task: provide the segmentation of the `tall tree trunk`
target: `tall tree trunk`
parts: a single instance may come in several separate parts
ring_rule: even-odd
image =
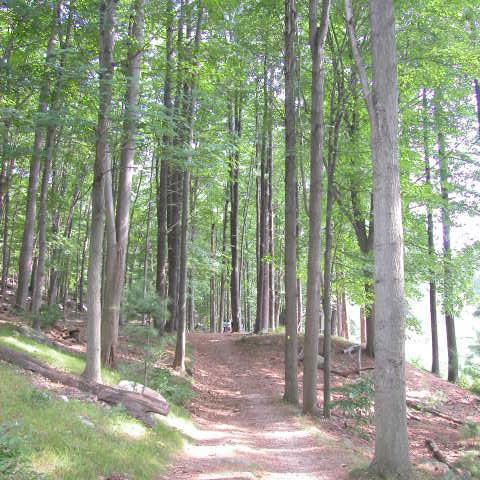
[[[86,368],[83,375],[87,381],[101,383],[101,316],[102,312],[101,303],[103,242],[104,234],[105,210],[105,175],[108,165],[107,148],[109,124],[109,117],[112,101],[112,84],[114,69],[113,59],[115,14],[116,0],[102,0],[100,4],[100,33],[99,37],[100,55],[99,109],[96,142],[96,154],[94,168],[94,177],[92,191],[92,217],[91,224],[87,295],[88,300]]]
[[[478,79],[475,79],[474,81],[475,95],[476,99],[477,115],[477,119],[478,135],[480,138],[480,90],[479,83]]]
[[[308,261],[307,305],[305,331],[303,407],[304,413],[317,414],[317,364],[321,307],[321,223],[324,126],[323,110],[324,88],[324,47],[328,29],[330,6],[330,0],[322,0],[322,9],[320,19],[320,23],[318,27],[318,0],[310,0],[309,9],[309,36],[312,59],[312,97],[311,130],[310,189]]]
[[[38,225],[38,262],[34,280],[32,299],[32,311],[35,315],[39,311],[42,301],[45,278],[45,264],[47,241],[47,202],[50,179],[53,162],[53,158],[55,154],[57,131],[57,124],[54,122],[47,126],[46,142],[44,164],[39,206]],[[65,68],[65,53],[70,46],[70,42],[73,24],[73,10],[70,8],[64,42],[60,41],[62,48],[60,59],[60,66],[59,71],[56,75],[56,79],[51,102],[50,111],[58,116],[61,103],[61,97],[63,85],[63,72]],[[37,315],[34,320],[34,328],[40,329],[40,323]],[[68,219],[71,223],[73,218]]]
[[[448,381],[455,383],[458,381],[458,354],[455,327],[455,320],[453,312],[452,296],[451,292],[453,283],[451,266],[452,260],[451,237],[450,231],[452,222],[450,216],[449,191],[449,169],[448,160],[442,115],[442,96],[441,92],[436,91],[434,100],[435,104],[435,119],[437,134],[439,165],[440,181],[442,201],[441,211],[442,225],[443,261],[443,288],[444,292],[443,301],[443,307],[445,318],[447,338],[448,358]]]
[[[284,399],[290,403],[298,404],[298,382],[297,378],[298,362],[297,356],[298,352],[297,323],[297,273],[296,269],[297,257],[297,239],[296,235],[297,225],[297,168],[296,163],[295,91],[296,65],[295,42],[297,30],[295,0],[285,0],[285,256],[284,263],[285,273],[284,277],[285,287],[285,385]]]
[[[78,290],[79,294],[78,295],[77,312],[84,312],[84,289],[85,267],[87,250],[89,234],[90,224],[90,218],[89,220],[90,212],[90,206],[86,210],[87,223],[86,224],[85,233],[82,245],[82,252],[80,272]]]
[[[130,201],[133,172],[133,166],[136,148],[136,141],[138,117],[138,106],[140,79],[140,71],[142,58],[144,35],[144,6],[145,0],[135,0],[132,27],[129,38],[130,42],[128,53],[127,80],[127,86],[125,100],[125,108],[118,189],[117,195],[115,225],[115,242],[108,242],[108,248],[114,250],[106,254],[114,264],[106,270],[106,283],[104,313],[102,321],[102,360],[105,366],[114,366],[116,362],[116,351],[118,342],[119,316],[124,284],[126,255],[130,217]]]
[[[337,148],[340,130],[340,124],[342,116],[340,108],[342,94],[341,87],[336,81],[331,91],[330,106],[330,120],[329,124],[334,127],[329,129],[328,138],[327,179],[327,199],[326,210],[325,233],[324,271],[323,294],[324,338],[323,346],[324,366],[324,397],[323,414],[327,419],[330,415],[330,376],[331,336],[334,330],[334,323],[332,320],[332,307],[331,302],[332,290],[331,285],[332,281],[333,227],[334,179],[337,160]],[[335,88],[340,89],[336,99]]]
[[[216,260],[216,243],[215,238],[216,236],[215,223],[212,223],[211,232],[211,258],[212,270],[210,276],[210,331],[215,333],[216,327],[217,316],[216,305],[216,280],[215,271],[213,270]]]
[[[13,156],[10,160],[10,164],[7,170],[5,195],[2,213],[3,213],[3,233],[2,237],[3,241],[2,250],[2,262],[1,293],[3,294],[7,286],[10,260],[11,246],[9,240],[10,203],[10,192],[9,188],[14,166],[14,159]],[[13,235],[18,205],[15,205],[13,217],[12,234]]]
[[[185,355],[186,333],[186,303],[187,259],[188,252],[187,245],[189,210],[190,178],[189,170],[185,170],[183,174],[182,219],[180,247],[180,268],[178,313],[177,338],[174,361],[173,366],[182,372],[185,372]]]
[[[241,131],[241,122],[242,108],[241,104],[240,93],[236,91],[234,102],[230,129],[234,137],[235,150],[231,156],[230,169],[230,196],[231,194],[230,202],[231,206],[230,225],[231,261],[231,280],[230,284],[231,298],[232,332],[239,332],[241,323],[240,302],[240,296],[238,250],[238,217],[239,195],[239,150],[238,143],[240,139]]]
[[[432,209],[430,206],[427,206],[427,231],[428,245],[429,261],[432,266],[429,269],[429,298],[430,310],[431,332],[432,354],[432,363],[431,372],[437,375],[440,375],[439,362],[438,329],[437,324],[437,313],[436,286],[435,273],[433,267],[435,260],[434,229]],[[424,88],[422,93],[423,107],[423,129],[425,172],[425,181],[428,187],[431,188],[431,170],[430,163],[429,140],[428,105],[427,92]]]
[[[41,188],[40,199],[38,222],[38,259],[34,277],[31,309],[34,314],[38,314],[42,303],[43,289],[45,278],[44,269],[45,271],[46,244],[47,240],[46,235],[47,213],[47,200],[52,161],[55,145],[55,135],[56,127],[51,124],[47,129],[46,151]],[[35,315],[33,325],[35,329],[40,330],[40,317]]]
[[[19,272],[18,285],[15,305],[17,309],[24,310],[26,307],[28,292],[28,284],[32,271],[32,262],[34,242],[34,231],[36,212],[36,199],[38,188],[42,155],[45,138],[45,128],[41,121],[35,126],[33,152],[30,164],[29,180],[24,229],[19,261]],[[52,22],[52,32],[47,47],[45,65],[45,72],[40,91],[39,107],[38,112],[41,116],[45,116],[48,110],[48,98],[50,94],[51,80],[51,64],[57,39],[63,0],[58,0],[54,10]]]
[[[167,213],[168,191],[168,156],[171,152],[167,148],[171,146],[172,110],[172,78],[173,62],[174,10],[173,0],[167,0],[166,13],[167,22],[166,31],[166,63],[164,93],[163,103],[164,103],[167,127],[167,131],[163,136],[163,145],[164,151],[160,163],[160,170],[157,166],[157,271],[156,286],[158,295],[161,300],[165,300],[167,296],[167,280],[166,276],[167,250]]]
[[[375,420],[376,428],[375,457],[371,467],[378,475],[399,479],[410,479],[412,474],[409,456],[406,414],[405,368],[405,339],[403,237],[399,165],[397,150],[398,94],[396,67],[395,24],[393,0],[370,0],[370,24],[372,35],[373,84],[375,89],[372,95],[364,66],[359,53],[354,28],[351,0],[345,0],[347,23],[354,56],[361,79],[371,123],[371,144],[373,160],[373,192],[375,223],[374,248],[375,268]]]
[[[219,331],[222,332],[223,330],[223,325],[225,321],[225,286],[226,280],[225,269],[225,262],[227,239],[228,210],[229,199],[226,191],[225,198],[223,217],[222,247],[221,274],[220,281],[219,304]]]

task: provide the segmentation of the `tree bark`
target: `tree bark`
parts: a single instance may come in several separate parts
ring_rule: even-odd
[[[212,269],[210,275],[210,330],[213,334],[216,330],[217,317],[216,300],[216,280],[215,271],[213,270],[216,260],[216,227],[215,223],[212,223],[211,232],[211,240],[210,244],[211,250],[211,255]]]
[[[116,0],[102,0],[99,7],[100,31],[99,37],[100,61],[99,84],[99,104],[95,161],[94,168],[94,177],[92,189],[92,212],[90,240],[87,295],[88,301],[87,332],[87,344],[86,367],[83,375],[88,382],[101,383],[101,309],[102,265],[105,212],[105,175],[108,165],[107,148],[109,125],[109,117],[112,101],[112,83],[114,70],[113,57]]]
[[[238,250],[238,217],[239,195],[239,162],[240,158],[238,144],[241,133],[241,120],[242,110],[240,94],[236,91],[234,102],[230,129],[234,139],[235,150],[231,156],[230,167],[230,203],[231,207],[230,218],[231,267],[231,283],[230,281],[231,298],[232,332],[239,332],[241,324],[240,297]]]
[[[228,210],[229,199],[226,191],[225,193],[225,199],[223,215],[222,249],[221,272],[220,282],[219,303],[219,332],[223,332],[223,324],[226,318],[225,313],[225,288],[226,278],[225,271],[226,267],[225,262],[225,256],[227,241]]]
[[[430,310],[431,332],[432,356],[432,361],[431,372],[440,376],[439,363],[438,329],[437,322],[437,313],[436,286],[435,273],[432,266],[429,269],[429,298]],[[431,188],[431,170],[430,163],[429,140],[428,106],[428,102],[426,89],[423,89],[422,95],[423,109],[423,125],[424,147],[425,177],[425,181],[428,187]],[[434,228],[432,208],[427,204],[427,230],[429,262],[433,265],[435,261]]]
[[[334,178],[337,160],[337,148],[342,116],[340,108],[342,92],[341,87],[338,82],[334,82],[330,100],[330,127],[328,137],[327,176],[327,198],[325,228],[324,276],[323,289],[324,340],[323,346],[324,368],[324,398],[323,413],[326,418],[330,417],[330,367],[331,345],[331,334],[333,334],[332,309],[331,301],[332,291],[331,285],[332,281],[333,228]],[[337,98],[336,99],[335,88],[339,89]]]
[[[452,261],[451,236],[450,232],[452,223],[450,215],[449,192],[450,188],[449,183],[449,169],[442,114],[442,93],[436,90],[434,99],[435,105],[435,119],[437,134],[439,164],[440,182],[442,201],[441,211],[442,225],[443,261],[443,307],[445,318],[447,338],[448,358],[448,381],[455,383],[458,381],[458,354],[455,327],[455,320],[453,312],[452,290],[453,286],[451,265]]]
[[[370,0],[370,24],[372,35],[373,82],[374,90],[372,95],[364,66],[359,54],[355,37],[351,0],[345,0],[347,23],[355,59],[361,78],[371,124],[371,142],[373,161],[373,192],[375,223],[374,246],[375,270],[375,422],[376,426],[375,455],[371,469],[382,476],[400,479],[411,479],[412,471],[409,457],[406,415],[405,366],[405,316],[402,213],[400,191],[400,176],[397,149],[398,95],[396,63],[395,26],[393,0]]]
[[[28,284],[32,271],[32,262],[34,242],[34,232],[36,212],[36,199],[38,188],[42,155],[45,141],[45,128],[40,121],[35,127],[32,159],[30,163],[29,181],[25,219],[22,243],[19,261],[19,274],[17,292],[15,305],[18,310],[25,310],[27,301],[28,291]],[[52,31],[46,51],[45,72],[40,91],[39,107],[38,113],[43,116],[48,112],[48,98],[50,93],[51,83],[51,74],[50,69],[57,39],[61,12],[63,0],[58,0],[54,10],[52,22]]]
[[[180,246],[180,268],[179,291],[178,319],[177,328],[177,339],[173,366],[182,372],[185,372],[185,356],[186,334],[186,301],[187,259],[188,254],[187,241],[188,231],[189,209],[190,179],[190,173],[186,169],[183,174],[183,178],[182,217],[181,235]]]
[[[295,85],[296,69],[295,39],[297,34],[296,11],[295,0],[285,0],[285,255],[284,259],[285,271],[284,279],[285,285],[285,384],[284,398],[288,403],[298,404],[298,361],[297,357],[298,349],[297,322],[297,273],[296,269],[297,257],[297,183],[296,138]]]
[[[330,0],[322,0],[322,9],[320,19],[318,14],[318,0],[310,0],[309,9],[309,37],[312,60],[312,96],[311,131],[310,186],[309,219],[307,306],[305,328],[303,408],[304,413],[314,414],[318,413],[317,400],[317,371],[318,343],[320,323],[321,295],[321,259],[322,253],[321,242],[322,177],[323,163],[324,123],[323,114],[324,84],[324,47],[329,24]]]
[[[173,0],[167,0],[166,13],[167,22],[166,31],[166,63],[165,74],[164,97],[163,99],[165,111],[167,127],[167,131],[163,136],[163,146],[164,150],[160,162],[160,170],[157,166],[157,273],[156,286],[158,295],[161,300],[165,300],[167,296],[167,280],[166,276],[167,250],[167,213],[168,191],[168,157],[170,151],[172,136],[170,130],[172,126],[172,80],[173,61],[174,9]]]
[[[140,76],[144,37],[144,8],[145,0],[135,0],[134,4],[133,21],[129,38],[130,43],[128,51],[127,86],[125,100],[125,108],[118,189],[117,193],[115,225],[115,241],[108,242],[108,248],[112,252],[107,252],[107,256],[113,264],[107,265],[106,274],[106,285],[102,325],[102,358],[103,364],[110,367],[115,366],[119,327],[119,316],[124,284],[126,255],[130,217],[130,201],[133,172],[133,166],[136,149],[136,141],[138,118],[138,107]]]

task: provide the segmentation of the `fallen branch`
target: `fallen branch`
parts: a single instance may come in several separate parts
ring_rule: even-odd
[[[163,415],[167,415],[169,411],[169,406],[166,400],[159,394],[154,396],[96,383],[91,384],[87,382],[82,378],[71,374],[59,371],[43,363],[24,354],[0,345],[0,360],[2,360],[39,374],[55,382],[59,383],[88,392],[92,393],[97,396],[99,400],[103,401],[112,405],[121,405],[134,417],[141,421],[148,426],[152,427],[156,424],[150,414],[155,413]]]
[[[407,399],[406,402],[408,407],[412,408],[418,411],[423,412],[431,413],[433,415],[451,422],[457,425],[461,426],[465,425],[465,422],[452,416],[448,414],[443,413],[437,409],[428,406],[424,404],[422,404],[415,400]]]

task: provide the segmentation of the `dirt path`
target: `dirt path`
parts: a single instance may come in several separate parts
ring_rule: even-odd
[[[268,348],[257,349],[233,335],[197,334],[190,335],[189,341],[193,345],[195,390],[199,393],[192,406],[193,418],[197,428],[191,434],[192,442],[176,460],[173,467],[163,479],[195,479],[200,480],[239,479],[285,480],[344,479],[355,461],[354,453],[344,444],[314,427],[297,415],[295,410],[281,401],[283,377],[283,366],[278,364],[278,357],[269,357]]]

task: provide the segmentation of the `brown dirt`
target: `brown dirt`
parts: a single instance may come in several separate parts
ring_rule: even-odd
[[[302,480],[347,478],[348,471],[359,459],[360,455],[353,446],[343,443],[338,435],[326,432],[314,425],[313,421],[304,419],[298,415],[297,410],[283,403],[281,399],[283,384],[283,367],[279,355],[277,337],[258,337],[262,344],[249,338],[242,342],[237,335],[205,334],[196,333],[188,337],[194,351],[194,378],[197,395],[191,406],[194,421],[198,428],[191,443],[177,459],[173,467],[164,479],[191,479],[202,480],[225,479],[295,479]]]
[[[183,453],[177,457],[173,467],[163,479],[190,479],[203,480],[226,479],[291,479],[302,480],[347,478],[350,470],[360,464],[367,464],[373,456],[374,430],[372,424],[359,428],[352,419],[335,409],[331,419],[314,419],[301,417],[298,410],[282,402],[283,384],[283,337],[279,335],[241,337],[237,335],[196,333],[188,336],[193,348],[195,390],[197,394],[190,407],[197,429],[191,434],[192,440]],[[425,440],[432,439],[452,464],[466,448],[460,434],[461,427],[446,419],[437,417],[427,412],[409,411],[409,433],[412,460],[422,470],[421,478],[441,477],[448,467],[434,460],[425,446]],[[480,421],[480,398],[429,373],[407,366],[407,396],[460,420]],[[342,353],[346,343],[340,341],[333,341],[333,368],[342,373],[352,373],[356,367],[356,358]],[[333,384],[337,386],[355,379],[357,375],[333,375]],[[318,399],[322,398],[322,371],[319,369]],[[362,360],[363,366],[372,366],[374,361],[364,356]],[[299,373],[300,388],[302,379],[300,364]]]

